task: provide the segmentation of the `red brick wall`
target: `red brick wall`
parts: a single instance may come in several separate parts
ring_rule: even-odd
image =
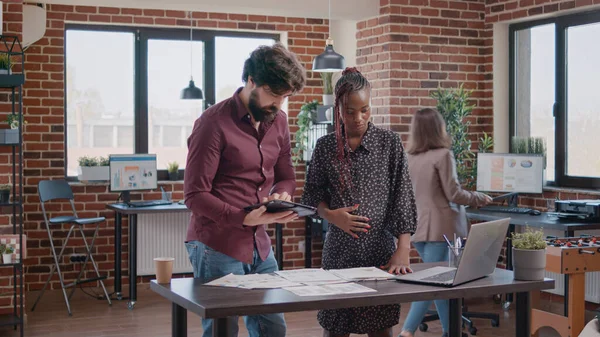
[[[485,29],[484,20],[485,6],[484,1],[408,0],[381,0],[380,16],[358,23],[357,63],[373,84],[374,121],[391,129],[400,132],[406,141],[412,114],[418,108],[435,105],[435,101],[429,97],[430,93],[440,87],[446,88],[455,87],[462,83],[466,88],[474,90],[473,100],[477,107],[473,112],[471,132],[475,135],[483,131],[491,133],[491,95],[486,95],[486,88],[491,80],[482,67],[489,52],[484,43],[489,35]]]
[[[28,237],[28,257],[26,261],[26,290],[42,289],[52,263],[49,240],[47,236],[37,194],[37,183],[43,179],[64,179],[64,21],[115,24],[133,24],[190,27],[184,11],[159,10],[53,5],[48,5],[47,10],[47,28],[45,37],[30,47],[26,53],[26,79],[24,95],[24,116],[28,122],[24,131],[24,147],[25,231]],[[298,54],[306,69],[310,69],[314,57],[323,51],[329,21],[321,19],[234,14],[193,12],[193,26],[200,28],[263,30],[287,32],[289,49]],[[105,216],[108,220],[103,224],[96,242],[95,257],[102,274],[110,276],[105,285],[113,286],[114,250],[113,240],[114,228],[114,217],[112,213],[105,211],[105,205],[117,199],[117,194],[109,193],[106,186],[73,184],[76,206],[80,216]],[[298,251],[298,242],[303,240],[304,222],[287,224],[284,228],[285,267],[303,267],[303,254]],[[307,85],[301,94],[290,98],[289,105],[291,132],[295,132],[295,117],[303,103],[315,99],[320,99],[322,91],[320,78],[309,71]],[[78,266],[68,262],[66,257],[62,266],[68,283],[77,277]],[[75,240],[69,242],[65,255],[83,252],[83,243],[78,235]],[[53,217],[69,210],[69,203],[55,203],[48,206]],[[173,198],[179,199],[183,197],[181,183],[167,183],[166,189],[175,191]],[[21,20],[21,8],[11,7],[9,16]],[[123,251],[127,251],[127,224],[124,222],[123,235],[124,244]],[[299,187],[304,179],[304,167],[298,167]],[[56,276],[51,283],[51,289],[61,288]],[[145,199],[160,198],[156,192],[143,195]],[[65,237],[69,227],[64,227],[62,233],[53,233],[58,238]],[[0,159],[0,166],[8,162],[8,157],[3,153]],[[128,254],[124,253],[122,262],[123,268],[127,267]],[[6,179],[8,166],[2,166],[2,179]],[[7,283],[4,279],[0,279],[0,288]],[[5,304],[0,298],[0,312]],[[60,240],[55,240],[55,245],[61,246]]]

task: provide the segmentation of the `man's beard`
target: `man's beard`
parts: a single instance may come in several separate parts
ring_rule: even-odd
[[[268,123],[273,121],[277,115],[278,109],[274,106],[262,107],[259,105],[257,93],[254,88],[251,93],[249,99],[248,107],[255,121],[260,122],[264,122]]]

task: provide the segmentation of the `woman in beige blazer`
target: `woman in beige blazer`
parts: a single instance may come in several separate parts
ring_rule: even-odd
[[[453,153],[450,149],[451,141],[446,131],[446,125],[440,113],[433,109],[426,108],[416,112],[412,122],[408,147],[408,164],[415,195],[417,208],[417,227],[411,241],[424,262],[439,262],[448,260],[448,247],[443,235],[452,240],[454,236],[464,238],[467,234],[467,224],[463,205],[474,207],[485,205],[492,201],[490,197],[482,193],[469,191],[462,189],[456,174],[456,166]],[[431,301],[413,302],[400,336],[405,337],[412,337],[431,304]],[[445,336],[448,330],[448,300],[436,300],[435,303]]]

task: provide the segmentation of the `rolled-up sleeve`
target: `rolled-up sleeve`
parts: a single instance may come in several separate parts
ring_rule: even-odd
[[[326,144],[321,137],[317,142],[317,143],[313,152],[311,161],[307,171],[307,175],[301,202],[306,205],[317,207],[321,202],[325,202],[329,205],[330,201],[329,194],[329,182],[327,177],[326,168],[327,163]]]
[[[393,143],[390,163],[391,189],[390,205],[391,215],[387,222],[390,232],[396,237],[402,234],[408,233],[412,235],[416,231],[417,221],[417,213],[414,192],[409,172],[407,157],[399,137],[395,137]]]
[[[195,214],[209,218],[222,226],[234,226],[242,228],[246,212],[242,209],[233,206],[223,201],[211,194],[213,181],[219,165],[221,155],[223,140],[223,135],[219,127],[210,121],[201,117],[196,120],[192,133],[188,140],[188,152],[185,171],[184,184],[184,194],[186,206]]]

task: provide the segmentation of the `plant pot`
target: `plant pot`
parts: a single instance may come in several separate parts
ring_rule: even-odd
[[[10,190],[1,190],[0,193],[0,203],[5,204],[10,202]]]
[[[514,280],[535,281],[543,280],[545,276],[546,260],[546,249],[536,250],[531,250],[517,249],[513,247],[512,250],[512,259],[514,275]]]
[[[169,172],[169,179],[172,181],[177,181],[179,178],[179,172]]]
[[[322,95],[323,101],[323,105],[327,106],[335,104],[334,103],[334,96],[331,94],[327,95],[323,94],[325,95]]]
[[[78,180],[83,181],[95,182],[108,181],[109,179],[109,166],[87,166],[81,167],[81,165],[78,169]]]
[[[2,254],[3,256],[3,262],[4,264],[8,264],[12,263],[12,253],[10,254]]]
[[[5,144],[18,144],[19,142],[19,129],[0,129],[0,143]]]
[[[11,73],[10,69],[0,69],[0,75],[7,75],[11,74]]]

